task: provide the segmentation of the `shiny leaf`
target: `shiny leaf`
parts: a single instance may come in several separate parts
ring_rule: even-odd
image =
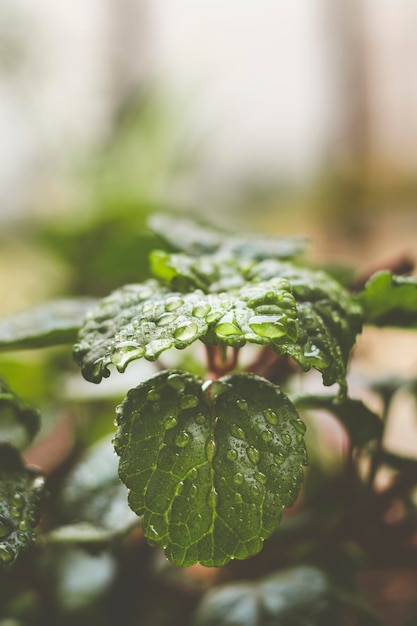
[[[149,542],[165,547],[168,558],[177,565],[188,566],[198,562],[208,566],[219,566],[234,558],[242,559],[260,551],[263,542],[278,526],[283,508],[292,504],[297,495],[303,478],[302,467],[307,461],[303,435],[305,428],[292,404],[279,388],[265,380],[251,375],[240,374],[206,382],[185,373],[171,370],[161,373],[130,391],[119,410],[115,448],[120,458],[119,475],[130,490],[129,505],[141,517],[143,529]]]

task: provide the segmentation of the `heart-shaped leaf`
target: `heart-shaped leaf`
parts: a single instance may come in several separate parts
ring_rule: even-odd
[[[12,564],[23,550],[27,548],[36,538],[34,530],[38,522],[40,500],[43,489],[43,479],[35,472],[28,469],[24,466],[17,450],[8,444],[0,444],[0,565],[7,566]]]
[[[130,391],[119,410],[115,448],[120,458],[119,475],[130,490],[129,505],[141,517],[144,531],[148,541],[165,547],[168,558],[178,565],[188,566],[198,562],[208,566],[219,566],[234,558],[242,559],[260,551],[263,542],[278,526],[283,508],[292,504],[298,493],[303,478],[302,467],[307,461],[303,435],[305,428],[291,402],[279,388],[265,380],[251,375],[240,374],[205,382],[186,373],[171,370],[161,373]]]

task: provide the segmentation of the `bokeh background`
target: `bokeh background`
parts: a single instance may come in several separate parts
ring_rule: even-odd
[[[311,237],[311,255],[360,264],[380,263],[398,254],[415,252],[417,229],[417,75],[413,64],[417,54],[417,4],[387,0],[359,0],[340,4],[329,0],[262,0],[255,3],[250,0],[95,0],[1,0],[0,13],[0,279],[8,294],[0,304],[1,313],[8,313],[34,302],[65,293],[104,293],[117,284],[135,278],[139,266],[146,265],[146,242],[142,241],[147,214],[155,209],[180,210],[229,226],[283,234],[302,234]]]

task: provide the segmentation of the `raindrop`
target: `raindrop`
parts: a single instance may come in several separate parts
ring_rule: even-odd
[[[210,438],[207,442],[206,445],[205,450],[208,461],[211,463],[215,455],[217,446],[216,442],[214,438]]]
[[[20,512],[18,508],[16,507],[12,507],[10,510],[10,514],[14,517],[16,518],[20,517]]]
[[[266,484],[267,480],[267,479],[266,475],[260,472],[256,472],[255,475],[255,479],[262,484]]]
[[[206,421],[206,420],[205,416],[201,413],[200,413],[196,416],[195,420],[198,425],[204,425]]]
[[[192,408],[198,405],[199,401],[199,400],[196,395],[191,394],[187,394],[182,397],[180,401],[180,408],[183,409],[187,409]]]
[[[273,439],[273,435],[272,431],[268,430],[267,430],[262,433],[262,437],[263,441],[267,443],[271,441]]]
[[[228,460],[231,461],[235,461],[237,458],[238,454],[236,450],[234,449],[229,449],[226,455]]]
[[[9,547],[3,544],[0,544],[0,561],[5,564],[9,564],[10,563],[14,560],[14,554],[13,550]]]
[[[171,324],[175,322],[177,318],[177,314],[167,313],[160,316],[156,323],[157,326],[160,327],[166,326]]]
[[[246,452],[248,457],[252,463],[256,465],[259,462],[260,458],[260,453],[255,447],[251,446],[247,448]]]
[[[243,483],[243,479],[244,479],[243,475],[239,472],[237,472],[233,477],[233,482],[237,485],[239,485]]]
[[[191,435],[185,431],[181,431],[175,438],[175,445],[178,447],[183,448],[187,446],[191,443]]]
[[[218,311],[211,311],[206,317],[206,321],[208,324],[212,324],[216,322],[222,315],[222,313]]]
[[[263,413],[264,416],[267,422],[272,425],[277,425],[278,423],[278,417],[276,413],[271,409],[267,408]]]
[[[236,492],[234,496],[234,499],[235,503],[240,504],[243,502],[243,499],[241,494],[237,492]]]
[[[115,347],[113,352],[111,356],[111,360],[114,365],[119,368],[123,368],[132,360],[140,358],[145,354],[145,349],[136,342],[130,341],[125,341],[117,343]]]
[[[246,411],[248,410],[248,406],[247,402],[243,399],[238,399],[236,402],[238,408],[242,411]]]
[[[174,333],[174,337],[179,341],[190,342],[196,338],[198,334],[198,327],[196,323],[192,322],[182,326],[178,327]]]
[[[30,528],[25,520],[21,520],[18,525],[19,530],[23,532],[25,532]]]
[[[304,434],[306,431],[306,426],[304,422],[300,419],[294,419],[296,420],[291,420],[291,422],[294,427],[299,433]]]
[[[197,496],[199,490],[198,489],[197,485],[193,484],[192,483],[189,489],[189,496],[192,500],[193,499]]]
[[[198,470],[196,468],[192,468],[189,473],[190,478],[192,479],[196,479],[198,475]]]
[[[285,460],[286,457],[285,456],[282,452],[278,452],[274,457],[275,462],[279,465],[283,464]]]
[[[164,422],[164,426],[165,430],[169,430],[176,427],[178,422],[177,423],[177,419],[173,416],[169,416],[165,418]]]
[[[183,305],[183,300],[178,297],[174,297],[169,299],[166,303],[165,308],[167,312],[171,312],[176,310]]]
[[[243,429],[241,428],[236,424],[232,424],[231,427],[231,433],[233,436],[242,440],[246,440],[246,435]]]
[[[167,383],[170,387],[179,391],[183,390],[185,386],[185,382],[183,378],[180,374],[170,374],[167,379]]]
[[[17,492],[13,495],[12,500],[13,503],[16,507],[21,508],[22,508],[24,504],[24,499],[22,494],[18,492]]]
[[[286,333],[286,328],[285,323],[287,319],[285,316],[256,315],[251,320],[250,327],[255,333],[262,337],[274,339],[284,336]]]
[[[158,391],[154,389],[152,389],[148,391],[147,396],[147,400],[150,401],[155,401],[160,399],[160,395]]]
[[[288,446],[292,443],[292,439],[290,435],[286,433],[283,433],[281,437],[283,443]]]
[[[242,331],[237,324],[230,322],[220,322],[215,329],[216,335],[220,338],[227,338],[234,335],[241,335]]]
[[[2,539],[8,536],[13,532],[13,528],[11,524],[6,520],[4,518],[0,518],[0,539]]]
[[[201,302],[194,307],[192,312],[194,317],[200,318],[204,318],[208,315],[211,310],[211,306],[207,303],[203,302]]]
[[[211,507],[215,508],[217,503],[218,495],[216,489],[213,487],[212,487],[208,496],[208,503]]]

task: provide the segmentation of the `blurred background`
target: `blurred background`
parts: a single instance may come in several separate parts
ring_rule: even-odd
[[[146,218],[153,210],[182,211],[233,228],[254,229],[270,233],[306,235],[311,238],[311,256],[365,266],[415,252],[417,233],[417,78],[413,63],[417,55],[417,3],[386,0],[359,0],[340,4],[329,0],[259,0],[89,0],[41,0],[1,0],[0,17],[0,281],[7,294],[0,302],[0,313],[8,314],[34,302],[69,293],[100,295],[129,280],[141,280],[146,272],[146,256],[152,241],[145,228]]]

